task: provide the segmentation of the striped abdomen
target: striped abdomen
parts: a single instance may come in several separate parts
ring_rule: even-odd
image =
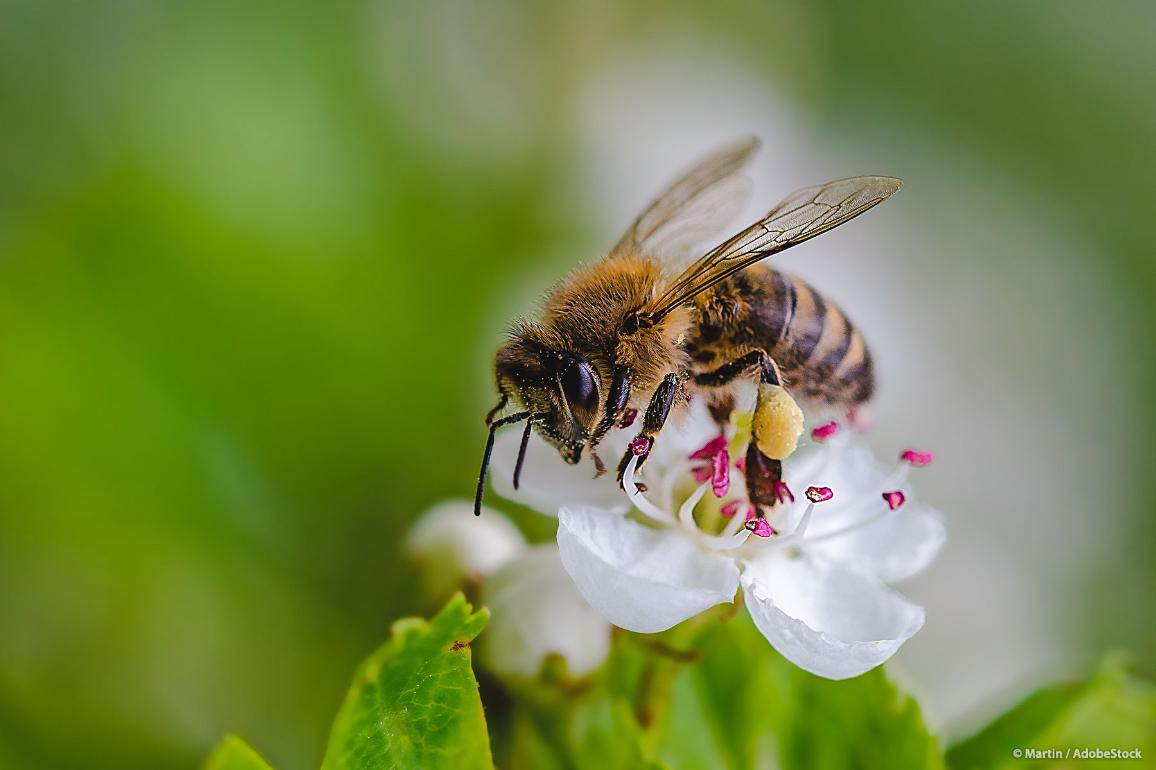
[[[861,335],[837,305],[823,297],[805,282],[761,265],[755,265],[733,276],[696,300],[698,326],[686,344],[696,372],[709,371],[753,349],[766,350],[778,366],[788,388],[797,398],[839,407],[850,407],[870,400],[875,386],[870,354]]]

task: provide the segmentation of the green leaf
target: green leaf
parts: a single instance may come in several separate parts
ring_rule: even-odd
[[[610,657],[600,673],[590,678],[576,680],[565,676],[534,683],[521,682],[510,694],[514,697],[507,720],[495,720],[495,742],[499,766],[506,768],[532,768],[536,770],[646,770],[663,767],[650,754],[644,729],[635,710],[635,695],[641,685],[648,656],[638,641],[640,637],[623,632],[616,634]]]
[[[204,770],[271,770],[270,766],[242,739],[233,735],[229,735],[216,747],[204,765]]]
[[[389,770],[412,768],[416,770],[488,770],[493,767],[486,725],[476,682],[471,667],[470,643],[486,625],[488,613],[484,608],[475,614],[460,593],[430,622],[414,618],[399,620],[393,627],[393,637],[361,665],[333,725],[322,770]]]
[[[915,701],[899,692],[880,668],[851,680],[835,682],[808,674],[779,656],[754,627],[745,612],[729,621],[707,623],[693,642],[702,659],[681,669],[672,686],[666,718],[656,731],[657,754],[679,770],[703,768],[811,770],[856,768],[885,770],[934,769],[943,767],[936,740],[927,730]]]
[[[684,664],[678,671],[671,686],[665,716],[656,728],[657,752],[675,768],[727,768],[738,770],[756,767],[762,733],[758,715],[766,713],[770,704],[781,702],[782,698],[772,693],[769,668],[750,663],[768,657],[770,648],[758,632],[751,635],[738,619],[725,622],[712,618],[698,633],[692,644],[698,658],[696,662]]]
[[[944,767],[937,740],[928,731],[916,701],[898,690],[880,667],[853,679],[837,682],[820,678],[797,669],[792,674],[794,705],[786,725],[771,728],[781,737],[782,767],[810,770],[845,768],[900,770]],[[783,660],[781,665],[792,665]],[[774,722],[773,711],[769,719]]]
[[[1044,767],[1063,764],[1046,760],[1033,761],[1013,756],[1013,750],[1087,748],[1143,749],[1145,759],[1150,761],[1156,734],[1156,687],[1128,677],[1118,665],[1109,664],[1089,682],[1050,686],[1036,692],[973,736],[954,745],[947,754],[948,765],[954,770]],[[1091,765],[1098,763],[1072,760]]]
[[[643,770],[660,766],[653,761],[645,745],[643,731],[627,699],[613,694],[602,679],[586,692],[572,692],[562,700],[551,704],[534,704],[523,699],[515,704],[510,727],[500,744],[502,767],[531,768],[537,770]]]
[[[642,731],[627,701],[605,693],[597,693],[587,698],[574,710],[569,727],[570,744],[575,765],[580,770],[634,770],[653,766],[642,743]]]

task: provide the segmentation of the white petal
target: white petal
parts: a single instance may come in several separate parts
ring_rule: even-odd
[[[831,679],[844,679],[859,675],[883,663],[924,624],[923,608],[909,602],[866,572],[828,565],[816,559],[802,557],[794,558],[780,552],[748,565],[743,575],[744,592],[748,608],[757,627],[780,654],[804,670]]]
[[[834,492],[834,499],[819,506],[813,526],[822,526],[822,519],[826,519],[831,527],[841,526],[867,503],[873,505],[883,491],[892,472],[879,464],[868,446],[857,438],[839,436],[824,444],[816,444],[798,452],[785,462],[784,479],[797,496],[810,485],[831,487]]]
[[[707,551],[693,539],[694,535],[679,528],[663,530],[649,528],[622,515],[592,509],[566,507],[559,512],[558,542],[563,564],[585,599],[610,622],[628,630],[645,633],[662,631],[717,604],[733,601],[739,580],[738,569],[732,558]]]
[[[404,550],[421,568],[427,591],[431,597],[436,598],[448,595],[470,581],[476,582],[495,571],[527,546],[522,534],[503,514],[485,507],[480,517],[474,517],[472,504],[463,500],[449,500],[434,506],[419,517],[406,536]]]
[[[917,503],[910,485],[897,481],[898,465],[888,470],[879,464],[868,447],[860,439],[840,436],[827,445],[813,446],[788,465],[785,476],[796,493],[812,484],[830,486],[835,494],[834,499],[816,506],[807,534],[807,549],[835,561],[856,564],[888,582],[904,579],[924,569],[937,555],[947,536],[940,514],[932,508]],[[778,514],[774,523],[784,531],[791,531],[803,507],[801,502]],[[900,510],[889,512],[881,494],[896,489],[903,490],[908,500]]]
[[[595,467],[587,455],[578,465],[568,465],[554,448],[534,432],[530,438],[518,490],[514,490],[512,480],[522,432],[518,427],[509,427],[497,436],[491,461],[490,478],[494,490],[501,496],[525,505],[543,514],[555,516],[562,505],[589,506],[624,512],[630,508],[629,501],[617,484],[614,470],[628,442],[607,440],[599,450],[607,461],[608,473],[594,479]]]
[[[483,583],[482,601],[490,610],[492,616],[482,640],[481,658],[483,663],[500,676],[535,677],[541,672],[543,662],[548,655],[555,654],[564,657],[571,676],[584,676],[599,666],[606,658],[610,645],[610,625],[588,605],[562,567],[557,548],[553,543],[531,547],[508,563]]]
[[[894,582],[908,578],[926,568],[939,552],[946,539],[946,531],[940,514],[928,506],[913,501],[908,491],[908,501],[897,511],[888,511],[883,501],[879,501],[880,518],[858,529],[827,539],[817,538],[805,546],[808,552],[817,554],[831,561],[854,563],[870,571],[885,582]]]

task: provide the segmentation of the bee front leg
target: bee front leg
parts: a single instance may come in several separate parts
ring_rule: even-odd
[[[617,478],[621,487],[626,468],[632,457],[639,457],[637,468],[641,468],[653,447],[654,440],[665,424],[677,393],[683,380],[679,374],[671,373],[664,378],[651,398],[645,413],[641,430],[631,442],[618,467]]]
[[[626,409],[630,394],[630,383],[627,368],[617,364],[614,369],[610,388],[604,405],[603,418],[596,427],[589,440],[590,452],[596,468],[595,479],[604,474],[606,469],[596,450],[598,445],[607,433],[622,417]]]

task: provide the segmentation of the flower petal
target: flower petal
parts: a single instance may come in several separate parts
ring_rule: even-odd
[[[946,539],[946,532],[941,515],[931,507],[912,502],[909,492],[906,504],[898,510],[888,511],[881,500],[879,506],[879,519],[847,533],[826,539],[817,534],[806,546],[808,552],[818,554],[830,561],[852,562],[870,571],[885,582],[894,582],[908,578],[926,568],[940,551]]]
[[[557,516],[558,508],[564,504],[593,507],[624,512],[630,508],[630,503],[622,490],[617,485],[613,469],[624,451],[629,438],[627,431],[613,430],[599,451],[608,459],[611,471],[595,479],[595,467],[588,457],[576,465],[568,465],[555,449],[535,433],[530,436],[518,491],[513,488],[512,479],[521,437],[521,430],[508,430],[497,435],[491,460],[490,479],[494,490],[503,497],[522,504],[549,516]]]
[[[839,436],[823,444],[812,445],[797,452],[784,463],[784,480],[795,490],[816,486],[831,487],[834,492],[834,499],[823,509],[827,515],[851,507],[865,495],[878,498],[891,472],[879,464],[868,446],[858,438]]]
[[[804,670],[831,679],[843,679],[857,676],[883,663],[924,624],[924,609],[906,600],[865,571],[832,566],[817,559],[791,556],[779,551],[747,565],[742,580],[747,606],[757,627],[780,654]]]
[[[559,513],[558,541],[562,562],[580,592],[595,609],[614,625],[636,632],[652,633],[664,630],[717,604],[733,601],[739,582],[738,568],[732,558],[705,550],[681,529],[652,529],[621,515],[595,509],[565,507]]]
[[[555,653],[564,658],[570,675],[579,677],[591,672],[605,660],[610,648],[610,625],[590,607],[578,592],[561,564],[557,546],[551,543],[531,547],[505,565],[483,583],[482,601],[490,609],[492,617],[482,640],[481,660],[498,675],[533,678],[538,675],[547,656]]]
[[[784,475],[792,485],[822,483],[834,489],[834,498],[816,510],[807,532],[807,549],[831,560],[856,564],[871,571],[887,583],[904,579],[924,569],[938,553],[947,537],[940,514],[932,508],[917,503],[911,487],[900,481],[906,470],[898,467],[888,470],[879,464],[867,445],[858,439],[837,437],[825,446],[812,447],[787,463]],[[902,489],[907,498],[905,506],[890,512],[880,494],[891,489]],[[800,506],[789,506],[774,523],[788,533],[798,521],[786,523],[781,519],[797,519],[801,514]]]

